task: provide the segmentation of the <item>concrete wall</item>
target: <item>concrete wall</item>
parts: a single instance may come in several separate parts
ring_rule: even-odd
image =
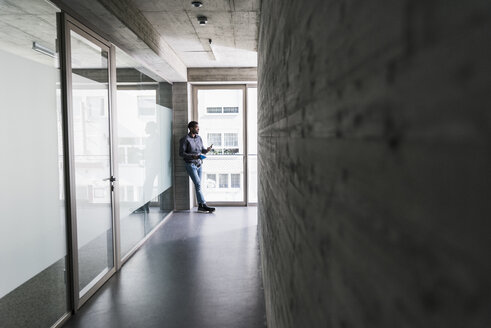
[[[257,67],[242,67],[240,68],[188,68],[187,73],[188,78],[188,82],[216,82],[220,83],[227,82],[257,82]]]
[[[173,155],[174,165],[174,190],[175,210],[190,210],[190,187],[189,178],[185,169],[184,162],[179,155],[179,140],[188,133],[187,125],[190,120],[188,108],[188,87],[187,83],[181,82],[179,83],[174,83],[172,88],[173,106],[173,111],[174,115],[173,120],[173,133],[174,151]]]
[[[491,42],[491,1],[436,0],[406,1],[319,0],[315,1],[262,0],[259,42],[259,214],[263,269],[269,327],[491,327],[490,239],[491,217]]]

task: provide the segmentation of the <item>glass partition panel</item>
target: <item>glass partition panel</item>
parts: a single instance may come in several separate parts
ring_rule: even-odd
[[[172,170],[172,86],[165,82],[160,82],[158,77],[154,75],[121,50],[117,49],[116,54],[117,76],[117,132],[120,222],[121,232],[121,252],[124,257],[136,245],[173,209]]]
[[[78,252],[79,289],[79,298],[86,294],[114,265],[111,185],[109,111],[109,74],[108,49],[104,49],[74,31],[70,31],[71,39],[72,91],[73,104],[72,109],[72,122],[74,153],[76,208]]]
[[[57,35],[56,20],[57,9],[46,1],[26,0],[22,1],[2,0],[0,6],[0,145],[2,151],[0,166],[0,204],[2,211],[0,215],[0,327],[50,327],[67,312],[66,259],[66,214],[64,188],[64,159],[62,133],[60,74],[56,42]]]

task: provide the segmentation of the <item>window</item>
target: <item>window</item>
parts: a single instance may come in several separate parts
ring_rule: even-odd
[[[206,107],[206,112],[209,114],[222,114],[220,113],[229,114],[235,114],[239,113],[239,107]]]
[[[207,107],[207,113],[212,114],[222,113],[222,107]]]
[[[135,197],[134,192],[134,186],[129,185],[127,186],[126,187],[126,200],[129,201],[134,201]]]
[[[156,111],[156,98],[152,96],[139,96],[137,97],[138,107],[138,112],[139,116],[155,116],[156,114],[155,109]]]
[[[228,174],[219,174],[219,188],[228,188]]]
[[[216,174],[207,174],[206,187],[209,188],[216,188]]]
[[[93,190],[93,194],[94,198],[105,198],[106,192],[105,194],[105,189],[103,188],[94,188]]]
[[[238,147],[238,134],[236,133],[224,133],[224,143],[225,147]]]
[[[237,113],[239,112],[239,108],[237,107],[223,107],[223,113]]]
[[[120,137],[119,140],[119,144],[120,146],[125,145],[142,145],[142,138],[128,137]]]
[[[207,137],[209,146],[210,145],[212,144],[215,146],[220,146],[222,145],[221,138],[221,133],[208,133]]]
[[[240,188],[240,174],[231,174],[231,188]]]
[[[88,108],[88,114],[90,118],[105,117],[106,113],[104,105],[105,97],[89,96],[86,99],[87,103],[86,104]]]
[[[211,151],[209,155],[222,155],[222,154],[226,155],[239,154],[238,141],[238,133],[207,133],[207,139],[209,145],[213,144],[214,146]],[[223,136],[223,142],[222,139],[222,134]]]

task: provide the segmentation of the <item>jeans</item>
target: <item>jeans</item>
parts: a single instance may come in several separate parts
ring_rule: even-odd
[[[198,167],[193,163],[185,163],[185,167],[187,172],[191,178],[195,186],[196,195],[198,203],[202,204],[206,203],[203,194],[201,190],[201,186],[202,166]]]

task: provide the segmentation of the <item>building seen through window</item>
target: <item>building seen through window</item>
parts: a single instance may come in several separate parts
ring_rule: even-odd
[[[203,166],[203,188],[209,202],[225,202],[230,201],[237,202],[244,201],[244,163],[243,159],[244,153],[244,90],[240,88],[229,88],[225,89],[198,89],[198,115],[197,120],[200,126],[200,134],[206,147],[213,144],[212,150],[208,153]]]

